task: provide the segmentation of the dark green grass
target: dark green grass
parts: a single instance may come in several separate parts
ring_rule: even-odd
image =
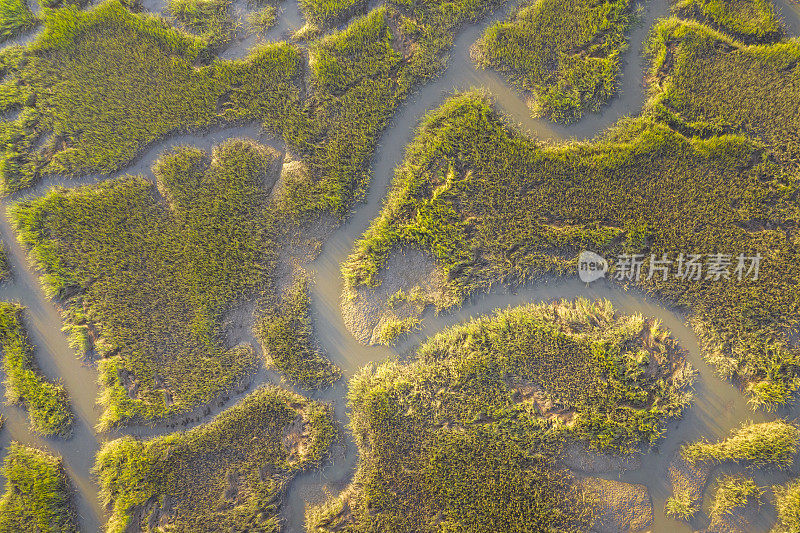
[[[35,25],[36,21],[34,16],[25,0],[2,0],[0,3],[0,43],[23,32],[30,29]]]
[[[331,384],[341,377],[341,370],[331,363],[322,351],[315,346],[312,323],[310,317],[310,301],[308,293],[308,284],[306,278],[299,278],[283,297],[280,303],[272,310],[264,315],[256,325],[256,334],[264,347],[266,360],[285,375],[305,388],[312,389],[321,388]]]
[[[778,520],[771,533],[790,533],[800,531],[800,479],[796,479],[785,486],[775,488],[776,507],[778,512]]]
[[[680,0],[673,7],[674,11],[684,16],[697,18],[747,43],[772,42],[779,40],[784,35],[783,26],[775,10],[773,3],[769,0]]]
[[[621,53],[626,46],[626,33],[632,23],[632,14],[628,0],[610,0],[595,2],[586,2],[582,0],[536,0],[518,11],[510,21],[496,23],[489,28],[477,45],[477,61],[480,66],[494,68],[509,76],[512,82],[532,95],[531,103],[534,116],[544,116],[558,122],[572,122],[578,120],[587,111],[597,111],[615,94],[621,66]]]
[[[42,175],[61,173],[70,175],[91,172],[111,172],[129,163],[147,144],[173,132],[202,128],[230,120],[264,119],[279,130],[282,111],[298,94],[293,82],[300,69],[300,51],[284,43],[259,47],[241,61],[214,61],[197,69],[198,61],[208,55],[208,41],[169,28],[165,22],[150,16],[132,14],[114,0],[86,12],[68,8],[46,13],[44,34],[27,49],[6,51],[5,70],[11,73],[3,84],[6,96],[2,108],[23,107],[19,119],[3,125],[0,135],[4,149],[0,162],[5,194],[26,187]],[[43,147],[36,149],[36,140],[45,138]]]
[[[31,429],[45,435],[55,435],[65,437],[70,435],[73,418],[66,391],[60,384],[51,383],[44,379],[37,370],[33,355],[33,347],[29,344],[23,323],[23,308],[16,304],[0,301],[0,345],[3,351],[3,367],[6,378],[5,385],[8,402],[23,404],[29,411]]]
[[[269,288],[268,276],[275,255],[266,208],[269,192],[262,186],[268,175],[277,171],[275,151],[248,141],[230,140],[215,149],[212,159],[197,149],[181,148],[164,157],[153,168],[166,203],[159,199],[153,186],[139,177],[127,177],[73,190],[55,190],[43,198],[17,204],[12,210],[15,224],[36,265],[43,270],[43,283],[50,294],[68,300],[67,322],[78,342],[97,352],[104,391],[101,400],[106,409],[100,420],[103,427],[130,418],[151,419],[166,416],[204,403],[241,380],[257,365],[257,356],[250,347],[225,348],[221,335],[220,317],[242,298],[256,297]]]
[[[48,532],[69,533],[76,532],[75,515],[70,502],[70,486],[61,459],[39,450],[11,442],[2,468],[6,481],[5,492],[0,503],[0,532],[7,533],[34,532]]]
[[[240,404],[222,413],[211,422],[187,431],[143,441],[126,437],[106,443],[97,455],[95,469],[100,481],[102,498],[113,510],[105,531],[147,530],[149,525],[159,524],[177,532],[255,531],[280,531],[278,512],[284,490],[294,475],[321,461],[336,435],[329,407],[276,387],[260,388],[246,397]]]
[[[618,316],[608,302],[574,302],[523,306],[457,326],[426,341],[410,364],[392,362],[364,368],[351,381],[348,395],[352,427],[360,449],[359,467],[353,484],[342,496],[306,513],[309,531],[464,531],[479,532],[546,531],[589,531],[591,522],[591,500],[573,485],[557,461],[562,444],[576,438],[603,449],[629,450],[658,440],[665,418],[679,415],[687,399],[681,356],[657,325],[636,316]],[[549,400],[554,406],[548,411],[540,406]]]
[[[743,381],[755,406],[787,403],[800,383],[800,350],[789,341],[800,325],[800,293],[791,289],[800,279],[797,238],[800,155],[800,116],[794,110],[800,101],[798,86],[800,46],[792,40],[769,46],[744,46],[696,23],[670,19],[656,26],[651,42],[653,95],[642,117],[625,120],[595,142],[544,146],[509,128],[481,95],[467,94],[453,98],[425,119],[400,168],[384,210],[359,242],[343,268],[346,298],[354,298],[355,287],[374,284],[377,273],[395,247],[414,245],[431,252],[448,281],[445,289],[455,301],[499,282],[510,284],[575,273],[578,252],[589,248],[611,259],[624,252],[661,255],[728,253],[763,256],[759,281],[692,281],[642,277],[639,287],[693,312],[696,329],[702,335],[705,356],[725,376]]]
[[[731,433],[729,437],[714,443],[703,440],[684,446],[681,450],[683,457],[690,462],[702,462],[723,463],[730,462],[746,464],[757,468],[771,466],[781,468],[789,468],[792,464],[800,442],[800,429],[782,420],[772,422],[753,424],[746,424]]]

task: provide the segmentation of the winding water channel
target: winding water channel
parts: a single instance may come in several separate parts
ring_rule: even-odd
[[[625,291],[610,283],[598,282],[589,286],[574,280],[553,280],[513,291],[499,290],[474,298],[460,309],[435,316],[427,313],[423,330],[394,348],[363,346],[346,330],[340,308],[342,285],[339,267],[381,206],[398,163],[421,118],[455,91],[479,87],[492,95],[501,110],[531,136],[549,142],[590,139],[621,118],[640,112],[646,97],[643,81],[646,66],[641,47],[654,20],[668,14],[667,0],[649,0],[641,20],[631,33],[618,95],[600,114],[589,115],[575,125],[567,127],[531,118],[524,99],[493,72],[476,69],[469,58],[469,49],[491,22],[507,16],[508,8],[477,24],[465,27],[458,35],[446,70],[439,78],[418,89],[400,108],[382,137],[373,161],[373,179],[365,201],[357,206],[348,221],[326,240],[321,255],[307,267],[312,277],[312,314],[318,341],[348,378],[362,365],[408,354],[426,337],[452,325],[513,305],[573,297],[609,298],[620,312],[659,317],[688,351],[691,363],[699,370],[695,402],[681,420],[670,422],[664,440],[643,458],[641,469],[606,476],[647,486],[653,500],[655,532],[693,531],[688,525],[665,518],[662,508],[670,490],[665,470],[679,444],[704,436],[712,438],[726,433],[746,420],[758,421],[782,416],[795,417],[800,413],[796,408],[769,414],[750,410],[743,395],[730,383],[720,380],[701,358],[697,338],[684,317],[636,291]],[[98,496],[98,485],[89,472],[101,443],[125,433],[143,437],[166,433],[203,422],[242,398],[246,391],[230,394],[227,401],[206,416],[189,416],[179,428],[132,427],[98,436],[93,430],[101,411],[95,402],[98,392],[96,369],[77,359],[61,329],[61,317],[55,304],[45,296],[10,226],[7,214],[8,205],[23,198],[39,196],[54,186],[72,187],[105,179],[110,176],[89,176],[79,179],[49,178],[35,187],[0,202],[0,233],[6,245],[14,279],[0,286],[0,299],[18,301],[27,308],[26,318],[37,361],[47,378],[63,380],[76,415],[73,435],[69,440],[44,438],[29,432],[27,413],[16,406],[3,407],[7,422],[0,434],[2,450],[12,441],[48,448],[61,455],[74,486],[80,529],[85,532],[100,531],[105,514]],[[290,486],[283,511],[286,533],[303,532],[303,518],[306,502],[317,502],[345,487],[352,477],[357,460],[357,449],[345,432],[345,442],[336,448],[324,467],[298,476]],[[192,145],[206,150],[230,137],[249,137],[282,149],[281,142],[263,135],[257,125],[240,125],[192,135],[177,135],[150,146],[134,163],[117,174],[141,174],[152,179],[150,165],[164,152],[177,145]],[[285,0],[278,24],[264,37],[241,35],[221,55],[226,58],[242,57],[258,41],[283,39],[304,25],[295,0]],[[337,421],[344,426],[348,421],[345,403],[346,383],[344,379],[335,386],[310,396],[334,404]],[[800,35],[800,7],[789,0],[777,1],[791,36]],[[263,369],[251,379],[251,387],[281,380],[276,373]],[[247,324],[240,324],[233,342],[248,342],[257,347]],[[768,504],[756,525],[761,530],[768,529],[774,512]],[[164,0],[144,0],[145,10],[158,13],[164,10]],[[795,471],[759,480],[762,485],[782,483]],[[234,9],[242,17],[250,10],[245,0],[236,0]],[[36,31],[13,42],[27,43]]]

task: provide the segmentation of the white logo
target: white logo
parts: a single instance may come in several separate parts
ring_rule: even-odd
[[[604,258],[597,254],[589,251],[584,251],[580,253],[578,260],[578,272],[580,280],[586,283],[590,283],[599,279],[604,278],[609,268],[609,264]]]

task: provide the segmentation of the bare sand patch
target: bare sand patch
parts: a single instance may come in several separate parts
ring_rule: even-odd
[[[614,533],[647,531],[653,523],[653,513],[652,502],[647,488],[643,485],[626,483],[599,478],[589,477],[579,480],[580,487],[596,500],[596,520],[592,530],[598,533]]]

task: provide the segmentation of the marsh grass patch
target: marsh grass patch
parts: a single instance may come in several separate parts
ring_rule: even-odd
[[[211,156],[195,148],[179,148],[161,158],[154,166],[157,188],[140,177],[129,176],[72,190],[55,190],[44,197],[15,205],[12,213],[22,241],[29,247],[48,293],[66,301],[65,319],[77,346],[85,346],[91,356],[99,357],[100,380],[104,388],[100,401],[105,407],[100,424],[105,427],[131,418],[150,420],[181,412],[209,401],[222,391],[238,385],[259,363],[252,346],[225,347],[222,343],[221,316],[235,304],[269,291],[269,273],[275,260],[267,184],[279,170],[279,153],[251,141],[232,139],[215,148]]]
[[[308,280],[301,275],[285,293],[278,304],[260,318],[256,325],[255,332],[263,347],[267,361],[285,375],[305,388],[312,389],[322,388],[336,382],[341,376],[341,370],[331,362],[320,348],[313,334],[313,326],[310,315],[310,300],[308,292]]]
[[[0,504],[0,532],[11,533],[26,531],[57,531],[63,533],[77,533],[76,517],[71,501],[71,488],[61,459],[44,451],[12,442],[8,448],[2,471],[6,479],[5,488]]]
[[[294,476],[313,465],[318,465],[327,452],[336,432],[329,407],[278,387],[263,387],[246,396],[240,404],[225,411],[210,422],[186,431],[146,440],[125,437],[105,443],[97,455],[94,469],[99,479],[102,498],[112,512],[105,531],[150,530],[159,527],[179,531],[210,532],[233,530],[278,531],[280,526],[278,513],[286,487]]]
[[[565,444],[576,439],[602,450],[628,452],[658,441],[666,419],[679,416],[689,400],[688,387],[691,376],[680,351],[661,326],[640,316],[618,315],[609,302],[581,300],[521,306],[451,328],[427,340],[409,363],[390,362],[365,367],[351,380],[348,395],[352,427],[360,452],[359,467],[351,486],[338,497],[309,510],[306,516],[308,531],[442,530],[471,531],[589,530],[596,512],[592,496],[581,488],[558,459]]]
[[[256,47],[246,58],[238,61],[210,60],[208,40],[175,30],[155,16],[133,14],[115,0],[111,0],[85,12],[70,7],[45,13],[43,33],[29,47],[4,49],[0,54],[2,65],[2,111],[20,109],[17,119],[0,124],[2,192],[8,194],[29,186],[43,176],[55,174],[73,175],[91,172],[110,173],[130,163],[146,145],[171,133],[206,128],[220,123],[243,120],[267,120],[279,131],[281,112],[298,93],[294,81],[300,71],[300,51],[284,43]]]
[[[727,282],[641,279],[636,286],[690,313],[705,355],[723,377],[741,382],[755,407],[771,407],[788,402],[800,383],[797,371],[800,352],[790,340],[800,314],[800,301],[791,289],[800,277],[796,240],[798,179],[800,172],[800,120],[794,110],[799,99],[795,82],[800,62],[800,46],[790,40],[771,45],[747,46],[699,23],[672,18],[658,22],[649,41],[651,96],[641,117],[624,120],[592,142],[542,145],[505,124],[485,96],[472,92],[453,97],[424,119],[418,134],[409,147],[382,212],[358,242],[343,268],[346,298],[352,297],[360,286],[374,286],[391,251],[404,246],[417,246],[433,255],[456,303],[499,282],[513,285],[576,272],[576,258],[582,250],[592,250],[608,258],[632,252],[648,257],[682,253],[759,253],[766,262],[759,279]]]
[[[546,117],[556,122],[569,123],[579,120],[586,112],[597,112],[617,91],[621,68],[621,54],[627,46],[626,35],[632,24],[634,16],[629,0],[610,0],[597,2],[549,0],[535,0],[519,9],[510,20],[496,23],[487,29],[473,50],[473,56],[480,67],[496,69],[508,77],[512,83],[530,94],[533,115]]]
[[[36,23],[36,18],[30,9],[26,0],[3,0],[0,3],[0,42],[7,40],[13,37],[33,28]]]
[[[23,320],[23,307],[17,304],[6,302],[0,302],[0,346],[3,352],[3,366],[5,373],[6,399],[13,404],[21,404],[28,410],[31,429],[44,435],[66,437],[70,436],[72,430],[73,414],[70,406],[66,389],[59,383],[53,383],[44,378],[39,371],[34,359],[34,347],[29,343]]]

